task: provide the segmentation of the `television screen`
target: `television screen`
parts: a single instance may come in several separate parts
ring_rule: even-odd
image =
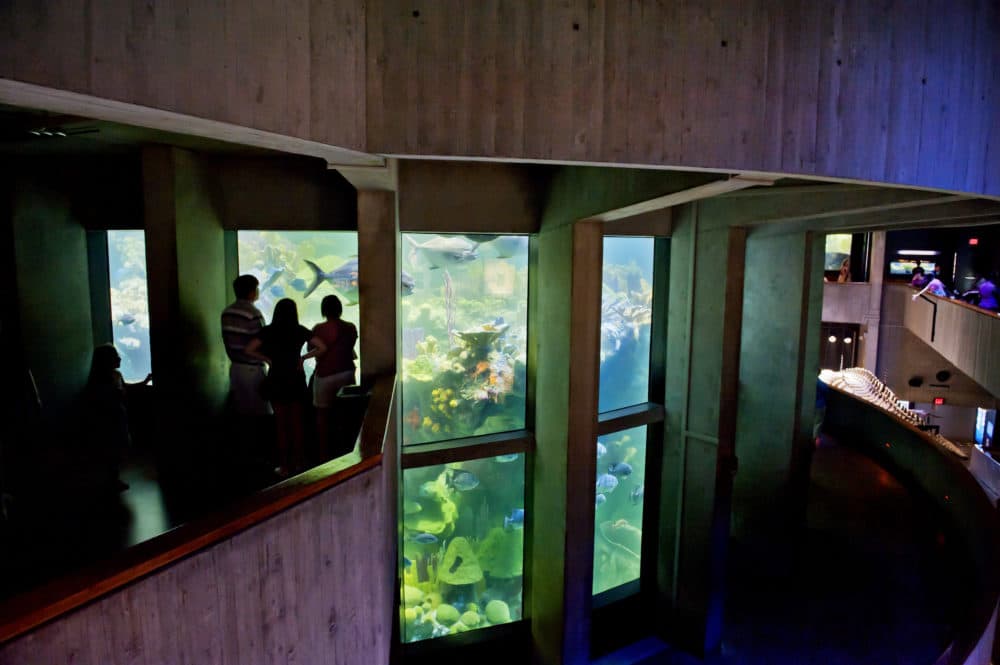
[[[975,442],[981,445],[983,444],[985,431],[987,410],[982,408],[977,408],[975,431]]]
[[[890,275],[897,276],[910,276],[913,270],[918,264],[916,260],[912,259],[902,259],[898,260],[894,260],[890,262]],[[937,271],[938,267],[936,263],[932,261],[921,260],[919,264],[926,272]]]

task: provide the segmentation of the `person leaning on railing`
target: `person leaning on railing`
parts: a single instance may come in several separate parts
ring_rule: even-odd
[[[931,271],[928,275],[930,280],[922,290],[912,296],[912,300],[915,300],[926,292],[929,292],[933,295],[943,297],[947,297],[948,295],[947,289],[942,281],[940,280],[935,272]]]

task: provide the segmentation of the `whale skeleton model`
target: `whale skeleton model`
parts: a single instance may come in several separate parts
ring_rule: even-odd
[[[847,368],[839,372],[824,370],[820,373],[820,379],[831,386],[874,405],[903,423],[916,427],[922,424],[922,417],[912,410],[899,406],[899,397],[868,370],[863,368]],[[959,457],[968,459],[969,453],[939,434],[922,430],[933,442]]]

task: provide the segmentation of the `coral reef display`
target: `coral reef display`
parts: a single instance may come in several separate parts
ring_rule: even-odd
[[[527,291],[527,238],[523,236],[455,236],[405,234],[404,251],[407,272],[413,276],[412,294],[402,300],[402,392],[404,445],[516,430],[524,427],[526,371]]]
[[[405,470],[403,474],[401,563],[401,635],[405,643],[458,633],[517,620],[521,617],[524,537],[524,456],[520,454],[506,455]]]
[[[593,593],[598,594],[640,578],[642,522],[645,486],[646,427],[641,427],[599,437],[596,450],[598,474],[595,485],[595,529]]]
[[[599,408],[602,412],[648,401],[650,348],[650,333],[652,310],[653,239],[642,237],[606,237],[604,241],[604,258],[602,274],[602,287]]]

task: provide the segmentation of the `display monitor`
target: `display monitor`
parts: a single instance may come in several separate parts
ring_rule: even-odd
[[[938,272],[938,267],[936,262],[923,260],[918,261],[914,259],[898,259],[890,262],[890,275],[897,276],[910,276],[914,268],[919,265],[927,272]]]

